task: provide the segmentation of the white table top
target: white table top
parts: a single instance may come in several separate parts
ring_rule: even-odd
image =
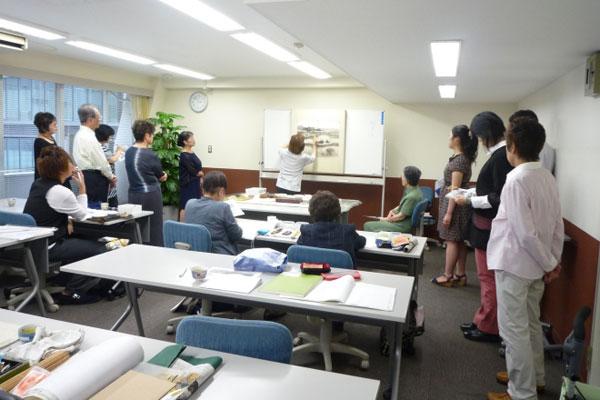
[[[204,400],[242,399],[247,400],[296,400],[317,399],[375,400],[380,382],[374,380],[262,360],[204,349],[188,347],[183,354],[201,357],[220,355],[224,361],[212,378],[193,398],[200,398]],[[42,325],[54,330],[79,328],[85,330],[85,338],[81,348],[85,350],[108,339],[126,334],[25,314],[0,309],[0,321],[19,324],[31,324]],[[144,359],[147,360],[172,343],[148,338],[133,336],[142,346],[145,354]]]
[[[79,221],[75,221],[78,223],[84,223],[92,225],[104,225],[108,226],[113,225],[127,221],[133,219],[137,219],[142,218],[153,215],[153,211],[142,210],[142,212],[131,216],[127,218],[120,218],[107,221],[103,223],[92,221],[87,220]],[[23,213],[25,205],[27,199],[21,198],[15,198],[15,205],[11,207],[7,204],[9,199],[5,198],[0,200],[0,211],[16,213]]]
[[[259,198],[252,198],[252,199],[241,201],[234,200],[243,211],[251,211],[258,212],[309,216],[308,206],[308,202],[296,203],[290,203],[278,202],[273,198],[267,198],[263,199]],[[353,208],[362,204],[359,200],[344,199],[340,199],[341,213],[348,213]]]
[[[3,248],[44,238],[52,237],[54,233],[54,228],[32,227],[28,227],[12,225],[3,225],[0,230],[0,248]],[[11,229],[15,228],[13,232],[3,234],[3,229]]]
[[[405,258],[413,258],[418,259],[422,257],[427,243],[427,238],[423,237],[416,237],[419,244],[408,253],[384,248],[378,248],[375,243],[377,232],[357,231],[359,235],[364,236],[367,241],[365,247],[359,250],[359,253],[363,252],[366,253],[388,255],[386,256]],[[252,241],[256,239],[278,243],[295,244],[296,240],[288,238],[265,236],[258,235],[257,231],[261,229],[270,229],[270,225],[267,221],[263,221],[240,218],[236,218],[238,225],[242,228],[243,232],[242,238],[248,241]]]
[[[415,278],[406,276],[361,271],[362,282],[397,288],[393,312],[346,306],[329,303],[317,303],[265,293],[255,290],[249,294],[216,290],[200,287],[191,276],[190,267],[197,265],[233,269],[234,256],[190,251],[141,245],[132,245],[61,267],[60,271],[127,282],[139,285],[192,294],[204,294],[246,301],[253,301],[268,304],[275,304],[283,308],[318,313],[332,313],[344,318],[378,322],[404,323],[407,313]],[[275,274],[262,273],[263,284],[273,278]],[[186,269],[184,276],[179,275]]]

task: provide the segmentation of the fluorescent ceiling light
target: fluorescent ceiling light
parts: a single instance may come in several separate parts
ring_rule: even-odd
[[[47,40],[51,40],[64,39],[65,37],[57,34],[29,26],[14,22],[4,19],[0,18],[0,28],[1,28],[27,35]]]
[[[154,67],[167,71],[186,76],[202,80],[210,80],[215,78],[210,75],[198,72],[168,64],[155,64]]]
[[[245,28],[224,14],[196,0],[158,0],[168,5],[217,30],[226,32],[243,30]]]
[[[439,85],[438,87],[441,99],[442,98],[447,99],[451,99],[455,98],[456,89],[456,85]]]
[[[237,40],[249,46],[282,62],[288,62],[297,61],[298,57],[283,48],[260,35],[255,33],[250,32],[248,33],[244,33],[232,34],[231,36]]]
[[[436,77],[456,77],[459,59],[460,49],[460,41],[443,41],[441,42],[431,42],[431,49],[435,73]]]
[[[317,79],[327,79],[331,78],[331,75],[324,71],[309,63],[305,61],[294,61],[287,64]]]
[[[154,64],[156,62],[147,58],[135,55],[129,53],[99,45],[83,41],[67,41],[66,44],[86,50],[98,53],[117,58],[136,63],[146,65]]]

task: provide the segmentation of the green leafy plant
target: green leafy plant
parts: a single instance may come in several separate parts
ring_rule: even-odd
[[[178,135],[185,126],[177,125],[175,121],[184,117],[176,114],[161,112],[157,112],[155,118],[149,119],[157,128],[153,139],[152,150],[156,153],[162,164],[163,170],[168,174],[168,179],[162,183],[163,205],[178,207],[180,194],[179,189],[179,163],[180,149],[177,145]]]

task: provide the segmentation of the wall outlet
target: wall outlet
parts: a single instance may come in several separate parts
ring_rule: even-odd
[[[212,145],[208,145],[208,152],[209,154],[212,153]]]

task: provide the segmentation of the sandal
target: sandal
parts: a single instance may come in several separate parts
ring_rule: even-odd
[[[467,275],[465,274],[460,275],[454,274],[452,280],[453,282],[459,286],[463,287],[467,285]]]
[[[443,274],[438,276],[431,279],[431,282],[437,285],[450,288],[454,286],[453,275],[449,276],[445,274]],[[444,280],[439,280],[441,279],[446,279]]]

